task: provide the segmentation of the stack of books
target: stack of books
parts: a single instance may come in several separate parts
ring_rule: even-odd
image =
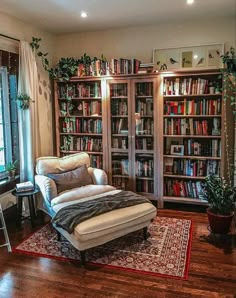
[[[34,190],[34,186],[32,182],[31,181],[28,181],[24,182],[16,184],[16,191],[19,192],[26,192]]]

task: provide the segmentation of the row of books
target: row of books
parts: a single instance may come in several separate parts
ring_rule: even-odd
[[[113,186],[118,189],[127,190],[128,188],[128,180],[127,178],[117,177],[113,177],[112,180],[112,186]]]
[[[166,95],[194,95],[205,94],[209,94],[209,84],[213,82],[207,79],[199,78],[196,79],[191,77],[187,78],[177,78],[179,77],[172,79],[166,78],[164,79],[163,94]]]
[[[145,137],[147,138],[136,138],[135,142],[135,146],[137,150],[153,150],[153,138],[149,137]]]
[[[68,136],[62,136],[62,140],[61,145],[62,143],[61,149],[65,150],[66,151],[85,151],[98,152],[102,152],[102,147],[103,149],[102,143],[102,139],[100,138],[86,137],[79,137],[69,135],[69,142],[68,140]]]
[[[139,113],[141,117],[142,116],[152,116],[153,114],[153,99],[151,98],[147,98],[140,100],[140,99],[136,101],[136,113]]]
[[[61,131],[65,133],[92,133],[101,134],[102,132],[102,120],[100,119],[85,119],[77,118],[69,117],[71,118],[66,118],[62,119],[61,123],[62,129]]]
[[[111,106],[111,114],[115,116],[116,115],[128,115],[128,108],[127,99],[112,99]]]
[[[141,83],[136,83],[135,94],[137,96],[153,96],[153,83],[151,82],[143,82]]]
[[[110,86],[110,96],[113,97],[122,97],[120,96],[127,97],[128,95],[128,88],[126,83],[115,83]]]
[[[169,158],[165,158],[164,161],[164,173],[167,174],[172,174],[190,176],[195,176],[204,177],[210,174],[220,175],[220,162],[216,160],[199,160],[187,159]]]
[[[136,190],[137,192],[154,193],[154,182],[151,180],[140,180],[136,179]]]
[[[170,118],[165,118],[164,121],[164,134],[167,135],[201,135],[205,136],[210,135],[215,135],[217,136],[221,134],[221,119],[219,118],[214,118],[202,120],[195,120],[192,118],[174,118],[168,119]]]
[[[196,156],[206,156],[217,157],[221,157],[221,140],[217,139],[209,139],[197,140],[197,141],[193,139],[186,139],[184,140],[183,141],[183,147],[184,145],[183,155]],[[170,154],[171,150],[171,145],[173,145],[173,143],[171,143],[165,146],[165,154]],[[177,146],[178,145],[182,146],[178,142]]]
[[[200,181],[193,181],[189,180],[187,181],[171,179],[166,179],[164,182],[164,195],[167,196],[186,197],[202,200],[203,200],[203,193],[204,183]]]
[[[154,163],[153,159],[148,159],[150,160],[136,160],[135,167],[136,172],[136,176],[141,177],[153,177],[153,173]]]
[[[128,176],[129,174],[129,160],[127,159],[113,159],[112,162],[112,174],[115,175],[121,175]]]
[[[112,133],[115,134],[126,134],[127,136],[128,132],[128,119],[126,118],[121,118],[119,119],[112,119]]]
[[[66,83],[62,83],[58,84],[59,99],[60,98],[61,99],[76,98],[94,98],[101,97],[101,86],[100,82],[86,82]]]
[[[76,102],[70,103],[72,102],[61,102],[60,105],[60,110],[61,116],[100,116],[102,115],[101,108],[101,102],[99,101],[92,101],[88,102],[86,101],[82,101],[82,102],[78,104]]]
[[[221,113],[221,100],[220,98],[216,99],[208,99],[202,98],[204,99],[198,99],[179,101],[165,101],[164,110],[164,114],[167,115],[220,115]]]
[[[126,137],[121,136],[123,137],[113,137],[112,140],[112,148],[119,149],[128,149],[128,139],[127,135]]]
[[[153,119],[149,118],[139,118],[141,119],[136,119],[136,125],[135,129],[136,131],[136,135],[153,135],[154,130],[154,126]]]
[[[90,166],[94,168],[97,168],[102,169],[103,167],[103,157],[100,155],[95,155],[93,154],[89,156],[90,158]]]

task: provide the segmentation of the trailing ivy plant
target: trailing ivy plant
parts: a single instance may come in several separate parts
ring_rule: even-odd
[[[32,43],[31,41],[30,45],[32,49],[35,53],[35,54],[41,58],[42,64],[45,70],[48,71],[49,63],[48,59],[45,57],[49,54],[48,53],[44,53],[39,50],[41,40],[43,39],[40,38],[32,37]]]
[[[231,105],[233,106],[233,111],[235,118],[236,116],[235,106],[236,94],[236,52],[235,50],[232,46],[229,51],[228,51],[223,55],[221,56],[222,62],[223,62],[225,67],[222,71],[223,75],[223,86],[224,98],[225,100],[229,100]]]

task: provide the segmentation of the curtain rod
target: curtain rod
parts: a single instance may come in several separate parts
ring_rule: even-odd
[[[8,38],[16,41],[20,41],[20,40],[6,35],[0,33],[0,36]]]

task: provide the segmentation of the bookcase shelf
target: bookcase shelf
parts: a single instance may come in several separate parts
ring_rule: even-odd
[[[224,166],[224,148],[225,142],[222,136],[224,107],[222,93],[218,92],[213,94],[209,92],[209,86],[216,85],[222,89],[222,79],[217,72],[212,72],[206,73],[196,72],[194,73],[176,73],[169,75],[167,74],[162,76],[163,91],[162,95],[163,109],[163,152],[162,157],[163,163],[163,200],[171,202],[185,202],[193,204],[206,204],[201,198],[203,191],[205,176],[209,174],[216,174],[222,175]]]

